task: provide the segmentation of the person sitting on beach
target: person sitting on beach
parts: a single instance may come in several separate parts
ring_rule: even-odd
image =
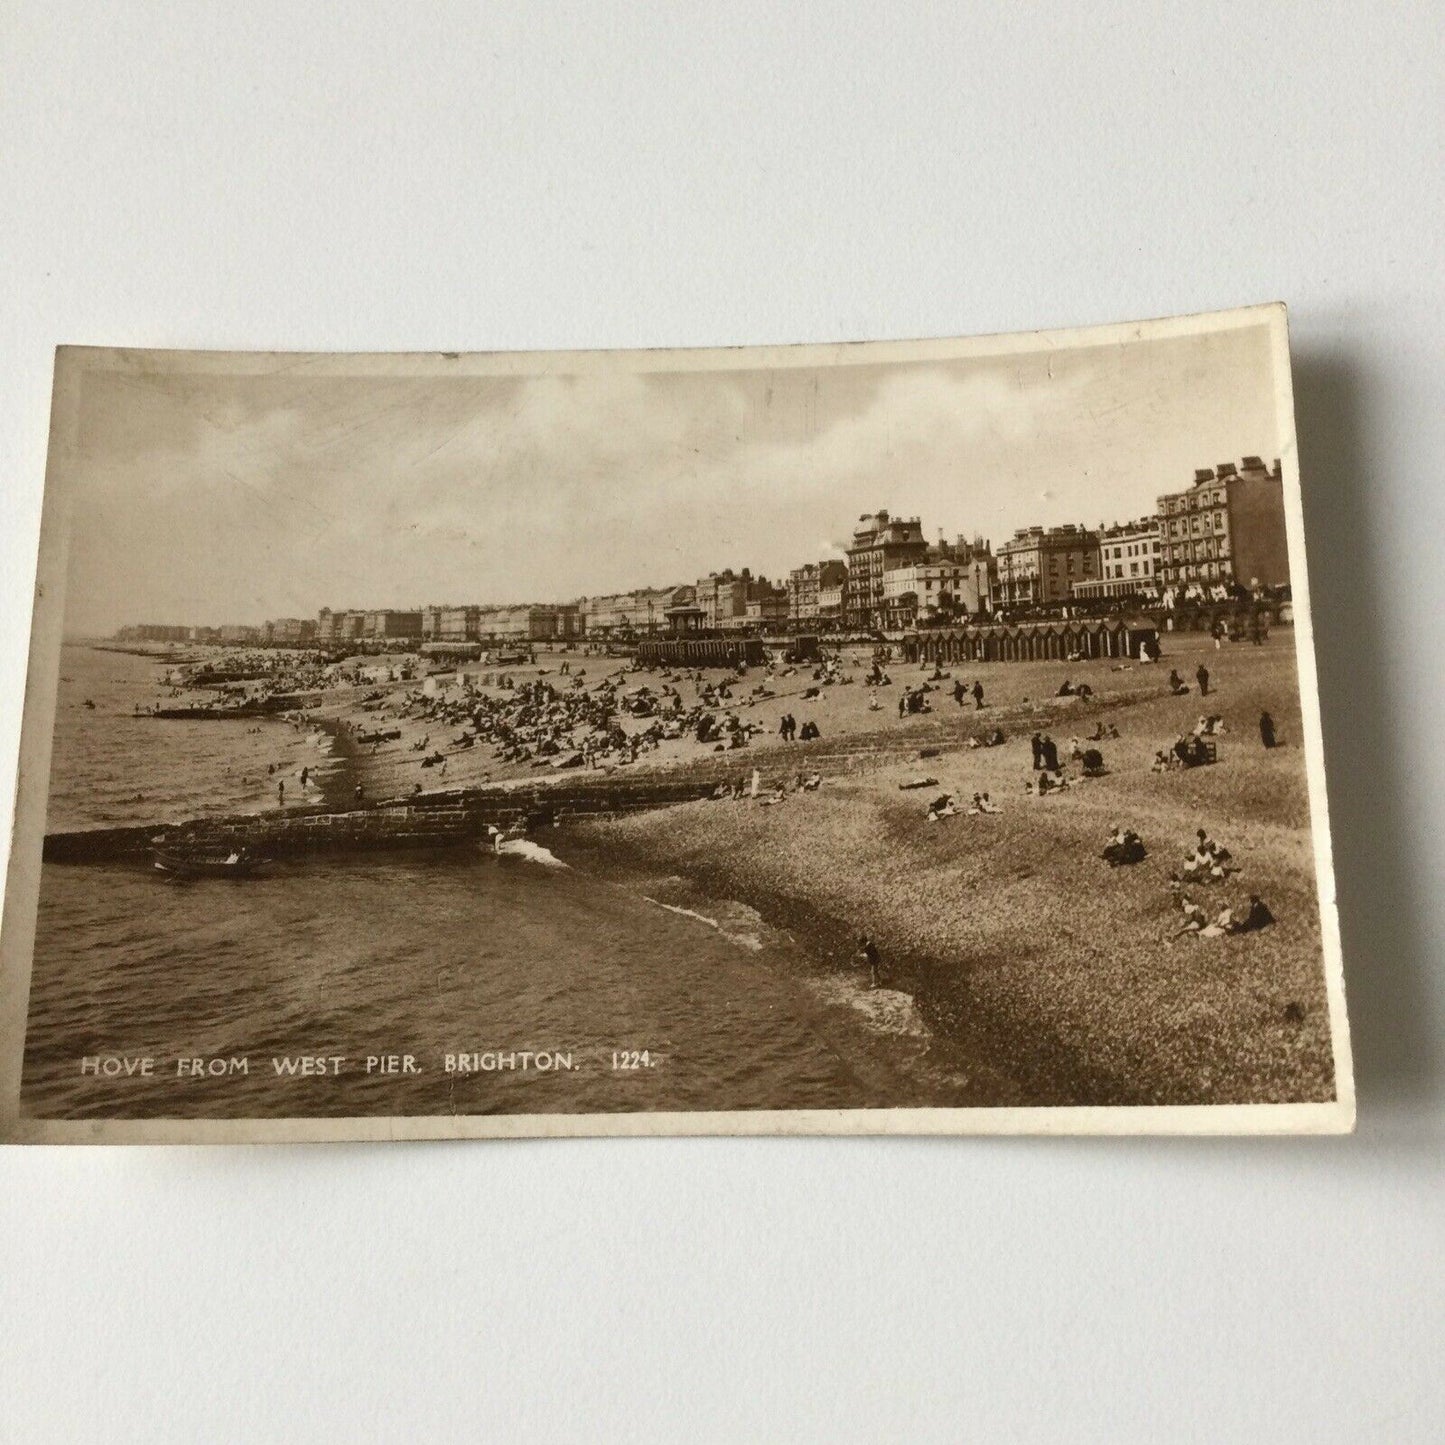
[[[1061,697],[1073,696],[1076,693],[1071,681],[1066,678],[1057,690],[1056,696]]]
[[[988,792],[974,792],[968,811],[970,815],[996,814],[1002,811],[998,806],[992,803]]]
[[[881,710],[881,704],[877,696],[876,692],[870,691],[868,695],[868,710],[873,711]]]
[[[940,795],[929,804],[925,812],[925,821],[930,822],[936,822],[942,818],[956,815],[959,811],[954,802],[951,794],[946,793]]]
[[[1078,761],[1083,757],[1084,751],[1083,743],[1079,737],[1076,736],[1070,739],[1069,748],[1069,756],[1072,761]]]
[[[1186,695],[1190,690],[1179,675],[1177,669],[1172,669],[1169,676],[1168,685],[1173,695]]]
[[[1229,931],[1235,933],[1257,931],[1273,924],[1275,919],[1271,911],[1258,895],[1250,894],[1248,905],[1241,916],[1236,913]]]
[[[1105,724],[1101,719],[1098,723],[1094,732],[1087,737],[1089,741],[1117,740],[1120,736],[1117,727],[1113,724]]]
[[[1155,754],[1154,759],[1151,765],[1151,771],[1156,772],[1164,772],[1168,770],[1170,766],[1170,760],[1168,754],[1162,750],[1158,750]]]
[[[1185,895],[1181,895],[1179,900],[1182,914],[1182,924],[1171,937],[1176,938],[1186,934],[1201,934],[1209,922],[1209,916],[1203,908]]]
[[[804,742],[820,738],[820,731],[816,723],[811,720],[807,720],[803,725],[799,736],[799,740]]]
[[[1191,734],[1181,733],[1172,746],[1171,750],[1176,766],[1184,768],[1194,767],[1208,759],[1202,741]]]
[[[1220,863],[1229,863],[1232,857],[1229,850],[1220,846],[1210,837],[1205,829],[1199,828],[1196,834],[1197,840],[1196,851]]]
[[[1198,936],[1204,938],[1217,938],[1236,931],[1236,922],[1232,908],[1226,906],[1211,920],[1198,930]]]
[[[1085,749],[1080,759],[1083,775],[1087,777],[1095,777],[1102,776],[1106,770],[1102,753],[1096,748]]]

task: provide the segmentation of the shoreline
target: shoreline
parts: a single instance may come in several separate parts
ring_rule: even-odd
[[[1335,1095],[1298,709],[1281,701],[1293,679],[1293,648],[1216,657],[1209,646],[1211,670],[1229,669],[1216,709],[1231,719],[1215,765],[1159,775],[1149,763],[1202,702],[1166,694],[1167,660],[1152,696],[1119,686],[1076,715],[1082,731],[1100,719],[1116,723],[1123,737],[1104,743],[1107,773],[1045,800],[1022,793],[1030,769],[1026,729],[998,748],[968,749],[961,737],[974,718],[947,714],[955,739],[921,750],[905,728],[892,749],[769,808],[744,800],[703,801],[630,817],[578,822],[563,846],[605,874],[651,873],[680,876],[706,896],[740,902],[795,938],[825,972],[862,979],[858,936],[874,937],[893,985],[908,991],[947,1051],[993,1070],[1032,1103],[1108,1105],[1326,1101]],[[1166,885],[1200,823],[1232,847],[1243,872],[1229,883],[1190,889],[1207,909],[1234,905],[1255,890],[1269,902],[1277,922],[1261,933],[1220,938],[1176,937],[1180,908]],[[988,789],[1001,813],[924,822],[924,805],[939,791],[965,798]],[[1142,832],[1149,854],[1138,866],[1111,870],[1098,855],[1112,828],[1122,822]],[[1248,729],[1263,705],[1279,720],[1287,745],[1267,752]],[[924,770],[939,781],[926,791],[901,786]]]
[[[897,993],[909,998],[933,1036],[928,1047],[940,1068],[986,1075],[991,1096],[967,1100],[974,1107],[1040,1106],[1147,1102],[1110,1075],[1091,1068],[1081,1059],[1061,1056],[1059,1040],[1043,1040],[1035,1023],[967,1008],[949,959],[890,944],[884,951],[880,994]],[[868,995],[867,967],[859,955],[857,925],[830,913],[805,896],[727,867],[720,858],[680,864],[661,836],[650,842],[634,835],[620,841],[609,821],[587,820],[568,825],[553,851],[570,866],[644,896],[648,880],[661,876],[684,881],[702,901],[697,916],[716,927],[707,905],[744,905],[806,955],[819,977],[842,980]]]

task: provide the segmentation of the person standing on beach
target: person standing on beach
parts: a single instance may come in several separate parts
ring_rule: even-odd
[[[284,781],[278,781],[278,807],[284,807],[285,793],[285,788]]]
[[[871,936],[861,935],[859,941],[859,956],[867,963],[870,973],[870,987],[875,990],[881,986],[882,978],[881,955]]]
[[[1044,752],[1041,734],[1037,732],[1031,738],[1032,764],[1034,772],[1042,769]]]
[[[1044,735],[1041,744],[1041,749],[1045,771],[1058,774],[1061,770],[1057,745],[1050,735]]]
[[[1196,672],[1196,677],[1199,685],[1200,695],[1204,696],[1208,694],[1210,675],[1207,669],[1201,661]]]
[[[975,710],[981,710],[984,704],[984,690],[980,680],[975,679],[972,689],[972,694],[975,704]]]
[[[1262,711],[1259,720],[1259,729],[1262,743],[1265,749],[1272,749],[1277,746],[1276,725],[1269,711]]]

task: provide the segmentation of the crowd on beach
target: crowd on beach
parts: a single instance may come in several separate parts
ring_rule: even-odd
[[[424,791],[425,777],[445,779],[450,759],[480,749],[497,767],[613,769],[637,764],[672,741],[686,745],[683,752],[741,753],[769,734],[785,746],[818,740],[824,732],[808,705],[825,702],[825,690],[863,684],[869,713],[883,713],[882,691],[894,690],[898,725],[906,727],[919,715],[964,712],[971,718],[990,706],[983,681],[925,662],[912,680],[893,678],[900,661],[889,644],[878,644],[869,657],[827,651],[805,663],[778,653],[725,669],[640,666],[630,659],[560,657],[550,665],[445,674],[425,686],[421,659],[355,659],[342,664],[305,652],[237,654],[169,678],[173,686],[222,687],[244,682],[261,694],[344,691],[350,717],[337,719],[355,750],[372,750],[401,739],[406,722],[412,794]],[[1103,748],[1121,741],[1118,726],[1099,715],[1091,729],[1060,742],[1043,727],[1028,736],[1030,765],[1022,790],[1033,800],[1054,798],[1108,774]],[[1230,878],[1237,870],[1201,829],[1200,846],[1169,878],[1182,914],[1179,933],[1210,937],[1256,929],[1273,920],[1262,900],[1209,913],[1188,892]],[[783,765],[764,780],[762,767],[750,767],[713,787],[712,798],[773,807],[824,784],[819,771]],[[1207,711],[1153,755],[1153,770],[1166,773],[1217,763],[1218,739],[1230,732],[1223,713]],[[932,790],[922,812],[926,824],[999,814],[1005,807],[982,788],[942,789],[932,774],[900,781],[899,788]],[[1111,831],[1100,855],[1111,868],[1132,867],[1149,856],[1139,832],[1120,825]],[[1047,688],[1036,706],[1093,704],[1091,683],[1071,674]],[[1190,684],[1175,668],[1162,687],[1167,696],[1213,698],[1217,682],[1201,661]],[[959,744],[969,749],[1005,747],[1009,740],[1002,726],[973,727]],[[1262,747],[1280,746],[1279,730],[1267,710],[1257,720]],[[313,710],[298,710],[291,721],[311,727]],[[287,782],[277,777],[277,803],[287,803]],[[354,717],[357,711],[377,719],[370,729]],[[304,799],[312,780],[302,773],[299,792]],[[405,784],[390,789],[390,796],[405,796]],[[358,782],[356,802],[367,801]]]
[[[1229,850],[1218,844],[1202,827],[1180,866],[1169,873],[1167,885],[1180,911],[1180,924],[1170,939],[1188,935],[1209,939],[1261,930],[1276,921],[1267,903],[1252,892],[1244,902],[1207,910],[1191,894],[1190,889],[1225,883],[1241,870]],[[1107,774],[1103,753],[1097,744],[1120,740],[1118,726],[1099,717],[1091,734],[1071,738],[1065,754],[1048,731],[1035,731],[1029,740],[1033,775],[1023,783],[1026,795],[1036,798],[1050,797]],[[1215,764],[1218,760],[1216,739],[1229,732],[1223,713],[1205,712],[1167,748],[1156,751],[1153,771],[1172,771]],[[966,805],[958,793],[935,793],[923,810],[924,822],[932,824],[955,816],[976,817],[1002,811],[985,792],[975,791]],[[1137,865],[1148,857],[1148,849],[1137,830],[1123,825],[1112,827],[1099,856],[1112,869]],[[1279,730],[1270,712],[1262,710],[1258,723],[1260,744],[1266,750],[1280,746]],[[1065,679],[1054,695],[1088,701],[1094,696],[1089,685]],[[902,790],[937,788],[939,779],[929,774],[906,778],[897,785]],[[1194,690],[1173,670],[1165,684],[1169,696],[1185,696]],[[1201,697],[1211,696],[1212,677],[1201,662],[1194,679]],[[868,956],[877,949],[870,941],[860,952],[876,975],[876,965]],[[949,678],[936,666],[927,683],[936,686]],[[1079,766],[1077,775],[1069,775],[1064,760]],[[955,682],[955,697],[967,694],[961,682]]]

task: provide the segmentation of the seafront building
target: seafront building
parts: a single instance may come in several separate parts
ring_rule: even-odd
[[[228,645],[255,645],[261,641],[261,629],[255,625],[224,624],[219,629],[219,642]]]
[[[940,539],[921,559],[883,572],[884,622],[889,629],[991,612],[997,579],[996,563],[987,543],[980,537],[970,542],[961,537],[951,544]]]
[[[846,565],[844,565],[836,583],[824,584],[820,582],[818,593],[818,625],[823,628],[834,629],[842,626],[844,613],[844,597],[846,586]]]
[[[368,640],[381,641],[421,639],[421,612],[389,609],[373,609],[363,615],[362,637]]]
[[[1238,467],[1230,462],[1196,470],[1193,484],[1187,489],[1159,497],[1161,547],[1158,574],[1166,596],[1209,596],[1221,599],[1236,588],[1259,589],[1288,585],[1289,569],[1280,460],[1268,468],[1260,456],[1246,456]]]
[[[139,642],[166,643],[191,641],[194,628],[173,624],[142,623],[121,627],[115,634],[115,640],[125,642]]]
[[[268,620],[262,627],[260,640],[267,645],[282,646],[300,646],[316,641],[317,623],[314,619],[289,618]]]
[[[1242,462],[1198,469],[1190,487],[1159,497],[1159,514],[1093,530],[1077,524],[1022,527],[995,550],[980,536],[928,543],[918,517],[895,517],[883,509],[859,517],[845,556],[803,563],[778,586],[746,567],[709,572],[693,585],[638,589],[557,603],[497,605],[436,603],[417,609],[320,609],[315,621],[295,617],[210,629],[147,622],[118,629],[116,640],[338,647],[472,646],[500,642],[557,644],[701,633],[731,635],[904,630],[1068,604],[1130,599],[1168,607],[1289,585],[1281,464],[1246,455]]]
[[[483,607],[478,609],[478,635],[481,640],[515,641],[532,643],[565,640],[577,635],[579,612],[577,604],[526,604],[507,607]]]
[[[651,635],[665,630],[665,614],[680,589],[673,587],[639,589],[635,591],[584,598],[580,603],[580,636],[604,638],[633,635]]]
[[[774,585],[765,577],[755,577],[747,567],[736,573],[730,568],[698,579],[695,589],[695,604],[699,611],[699,625],[706,630],[742,630],[766,624],[772,625],[785,620],[788,614],[788,590]]]
[[[885,625],[885,600],[884,577],[887,572],[922,561],[929,550],[918,518],[893,518],[887,510],[860,516],[847,549],[847,576],[843,590],[843,609],[845,625],[860,629],[875,629]]]
[[[1161,551],[1159,517],[1152,516],[1099,530],[1099,577],[1074,583],[1072,596],[1080,600],[1136,596],[1151,599],[1158,595],[1157,574]]]
[[[787,620],[789,606],[786,588],[770,586],[765,581],[753,588],[746,604],[745,621],[750,630],[773,629]]]
[[[817,621],[821,613],[822,594],[837,592],[839,600],[837,605],[841,608],[841,593],[847,577],[847,564],[840,559],[829,559],[814,563],[808,563],[790,571],[787,585],[788,617],[796,623],[809,623]]]
[[[998,605],[1006,609],[1037,607],[1070,600],[1075,584],[1097,580],[1100,571],[1099,535],[1075,523],[1046,529],[1039,525],[1021,528],[997,549]]]

